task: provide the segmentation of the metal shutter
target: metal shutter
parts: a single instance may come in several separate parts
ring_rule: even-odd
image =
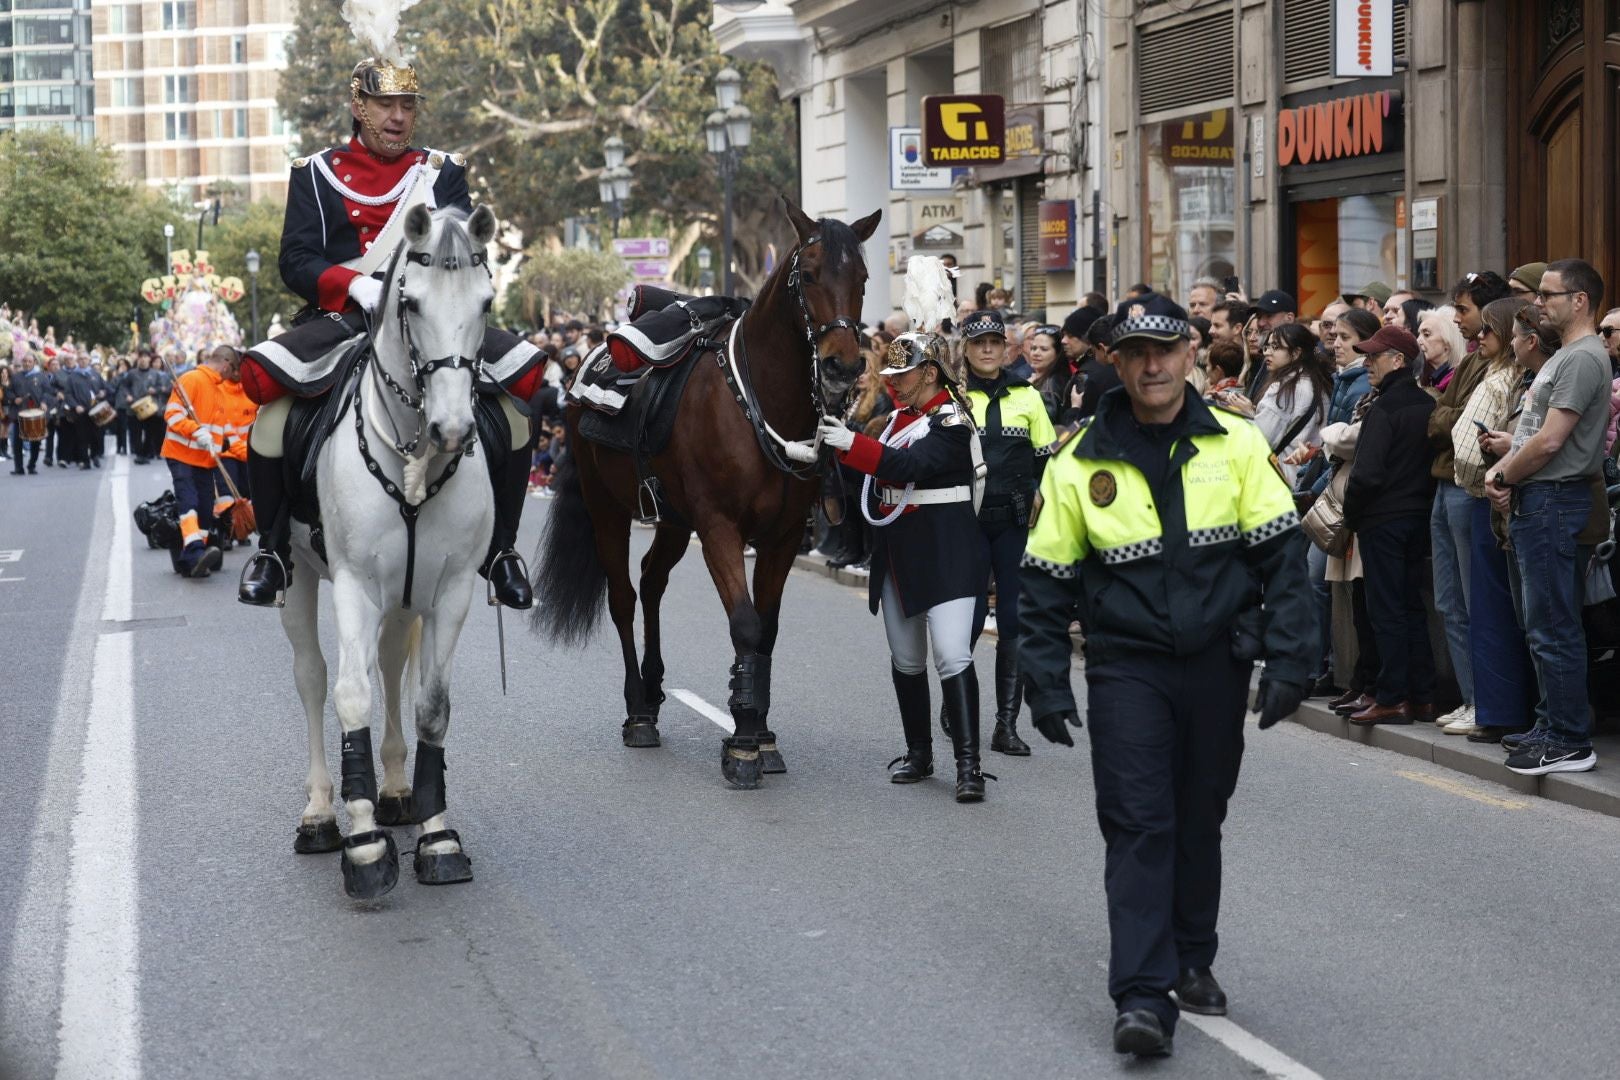
[[[1143,27],[1138,34],[1137,63],[1139,108],[1143,115],[1211,103],[1234,95],[1234,16],[1230,9],[1176,25]]]
[[[1019,216],[1019,294],[1016,298],[1016,309],[1027,318],[1045,318],[1047,285],[1045,273],[1040,269],[1039,206],[1043,192],[1043,184],[1039,177],[1023,177],[1018,182]]]

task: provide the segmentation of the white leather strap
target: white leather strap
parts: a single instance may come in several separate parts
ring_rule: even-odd
[[[884,487],[880,489],[880,498],[883,505],[892,506],[905,504],[914,505],[935,505],[971,501],[973,497],[973,491],[970,485],[959,485],[947,488],[911,489]]]

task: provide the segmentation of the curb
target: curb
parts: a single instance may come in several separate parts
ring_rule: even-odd
[[[1538,797],[1613,817],[1620,817],[1620,773],[1599,768],[1587,773],[1552,774],[1544,777],[1521,776],[1504,768],[1502,750],[1496,745],[1470,743],[1461,736],[1449,736],[1432,724],[1380,725],[1367,728],[1349,724],[1347,720],[1318,703],[1308,700],[1289,720],[1317,732],[1426,761],[1476,779],[1499,785],[1524,795]],[[868,574],[830,568],[819,558],[799,554],[795,559],[794,568],[864,591],[868,588]],[[994,625],[986,627],[985,634],[995,634]]]

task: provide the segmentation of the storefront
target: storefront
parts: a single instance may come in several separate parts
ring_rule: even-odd
[[[1008,105],[1005,123],[1005,157],[1000,165],[973,168],[972,181],[988,191],[990,209],[999,240],[992,248],[993,265],[989,280],[1012,293],[1015,310],[1041,319],[1047,306],[1046,273],[1041,269],[1039,235],[1039,206],[1045,196],[1043,110],[1036,105]]]
[[[1234,209],[1237,204],[1233,110],[1219,109],[1143,126],[1142,163],[1144,220],[1142,263],[1145,281],[1171,296],[1186,297],[1195,281],[1202,277],[1220,281],[1234,274],[1237,260]]]
[[[1405,121],[1400,80],[1359,80],[1352,95],[1340,87],[1284,99],[1274,126],[1274,158],[1279,169],[1280,217],[1279,281],[1295,296],[1301,316],[1314,316],[1341,294],[1378,281],[1398,290],[1407,286],[1406,206],[1403,140]]]

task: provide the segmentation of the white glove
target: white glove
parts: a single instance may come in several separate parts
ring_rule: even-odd
[[[382,282],[374,278],[362,276],[352,280],[348,288],[348,294],[367,314],[375,312],[381,301],[383,288]]]
[[[193,435],[193,440],[199,448],[212,455],[217,453],[216,445],[211,430],[204,428],[198,428]]]
[[[816,462],[818,454],[812,442],[806,441],[787,441],[783,447],[784,454],[791,460],[802,463],[808,464]]]
[[[821,419],[818,433],[822,442],[836,450],[849,450],[853,445],[855,436],[853,432],[848,429],[842,421],[830,416],[825,416]]]

